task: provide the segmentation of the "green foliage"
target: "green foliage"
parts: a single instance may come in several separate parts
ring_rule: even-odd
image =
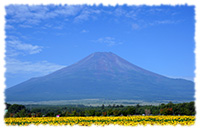
[[[195,109],[194,102],[185,103],[181,103],[175,104],[171,102],[167,103],[169,104],[162,104],[158,106],[147,105],[143,106],[142,106],[138,104],[135,106],[129,106],[115,105],[103,106],[105,105],[94,107],[88,107],[80,105],[72,106],[50,106],[40,105],[42,106],[34,105],[28,105],[26,106],[14,104],[13,105],[9,104],[6,103],[8,111],[5,114],[4,118],[11,117],[42,117],[43,115],[47,117],[55,117],[56,115],[65,116],[117,116],[124,115],[122,116],[133,115],[140,115],[145,114],[150,115],[148,114],[158,115],[162,114],[163,115],[195,115]]]
[[[48,117],[55,117],[56,116],[54,112],[50,112],[45,115]]]
[[[26,117],[27,115],[26,109],[23,109],[18,112],[19,117]]]
[[[113,110],[113,115],[116,116],[120,116],[121,115],[121,111],[117,109]]]
[[[105,104],[102,104],[101,109],[103,110],[105,106],[103,105]]]
[[[7,110],[11,105],[12,104],[5,103],[6,107]]]
[[[101,116],[102,114],[102,113],[97,111],[96,113],[95,111],[95,116]]]
[[[128,114],[126,110],[122,110],[122,112],[121,112],[123,116],[127,116]]]
[[[78,112],[77,114],[76,110],[74,110],[71,115],[72,116],[78,116]]]
[[[10,113],[9,112],[5,112],[7,113],[3,116],[6,118],[11,117]]]
[[[85,116],[85,111],[80,111],[79,114],[79,116]]]
[[[108,117],[109,116],[113,115],[113,110],[111,109],[110,108],[107,112]]]
[[[14,104],[12,105],[8,108],[8,111],[11,113],[16,113],[23,109],[25,109],[25,106],[23,105]]]
[[[133,115],[137,112],[136,111],[135,107],[131,107],[133,106],[129,107],[128,106],[127,113],[127,114],[132,115]]]
[[[95,110],[87,110],[86,112],[86,116],[95,116]]]

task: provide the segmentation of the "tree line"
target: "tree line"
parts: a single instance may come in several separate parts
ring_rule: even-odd
[[[11,104],[5,103],[6,105],[5,118],[10,117],[53,117],[57,116],[61,117],[76,116],[118,116],[139,115],[195,115],[195,106],[194,102],[182,103],[175,104],[171,102],[170,102],[166,104],[161,104],[157,106],[150,105],[146,105],[142,106],[138,104],[136,106],[132,106],[114,105],[116,104],[106,106],[103,104],[100,106],[92,107],[94,106],[86,106],[80,105],[72,106],[74,105],[58,106],[38,105],[27,105]]]

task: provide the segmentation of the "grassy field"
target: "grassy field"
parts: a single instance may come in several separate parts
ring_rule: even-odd
[[[52,125],[56,126],[61,125],[76,125],[85,126],[98,125],[102,126],[111,124],[118,125],[128,126],[147,125],[179,125],[177,124],[184,125],[193,125],[195,122],[195,116],[128,116],[108,117],[104,117],[100,116],[102,117],[35,117],[15,118],[4,118],[6,125],[12,125],[27,126],[31,124],[38,125]]]
[[[26,101],[22,102],[24,101],[18,102],[8,102],[6,103],[15,104],[20,104],[27,105],[31,104],[36,105],[76,105],[93,106],[101,106],[103,104],[107,106],[110,105],[114,104],[116,105],[133,106],[138,105],[136,104],[145,105],[156,105],[156,106],[162,103],[167,103],[171,100],[160,101],[154,102],[156,101],[150,101],[134,100],[112,100],[96,99],[81,99],[79,100],[63,100],[47,101],[34,102]],[[182,101],[173,101],[173,103],[180,103],[184,101]],[[190,101],[186,101],[184,102],[188,102]]]

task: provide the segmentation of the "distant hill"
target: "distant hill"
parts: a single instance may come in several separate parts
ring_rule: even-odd
[[[139,67],[110,52],[96,52],[86,57],[80,61],[67,67],[61,69],[43,77],[33,78],[29,80],[12,87],[5,90],[6,101],[41,101],[62,100],[85,99],[123,99],[142,100],[146,101],[173,100],[185,101],[186,100],[194,100],[194,82],[182,79],[174,79],[163,76],[149,71]]]

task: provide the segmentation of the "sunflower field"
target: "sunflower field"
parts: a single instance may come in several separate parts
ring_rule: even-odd
[[[62,125],[72,125],[70,126],[76,125],[85,126],[98,125],[103,126],[112,124],[115,125],[131,126],[144,125],[179,125],[177,124],[184,125],[193,125],[195,122],[195,116],[128,116],[106,117],[101,116],[101,117],[94,116],[92,117],[25,117],[15,118],[11,117],[7,118],[4,118],[6,125],[10,125],[27,126],[31,124],[38,125],[51,125],[55,126]]]

